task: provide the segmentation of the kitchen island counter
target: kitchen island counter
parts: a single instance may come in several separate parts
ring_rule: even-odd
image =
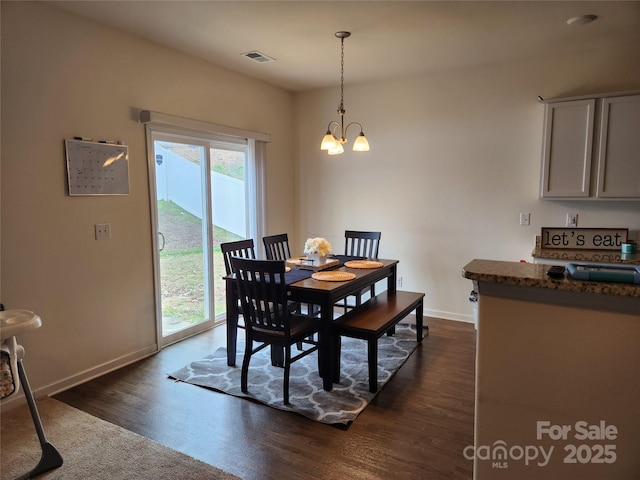
[[[565,480],[590,478],[597,479],[637,480],[640,476],[640,457],[636,454],[640,441],[640,414],[637,406],[640,395],[640,285],[619,283],[588,282],[570,279],[553,280],[546,275],[548,265],[475,259],[462,268],[463,276],[473,281],[478,294],[478,325],[476,359],[476,393],[474,445],[465,449],[465,457],[474,459],[474,480],[561,478]]]
[[[463,267],[463,276],[471,280],[493,284],[508,285],[522,287],[531,287],[581,293],[586,293],[640,298],[640,285],[634,284],[603,282],[580,281],[565,277],[564,279],[552,279],[545,274],[551,265],[475,259]]]

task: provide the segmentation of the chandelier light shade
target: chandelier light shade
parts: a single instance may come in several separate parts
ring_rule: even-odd
[[[352,122],[344,126],[344,116],[345,112],[344,105],[344,39],[349,37],[352,33],[344,31],[335,32],[335,36],[341,40],[341,93],[340,104],[337,111],[340,117],[339,121],[331,121],[328,126],[327,131],[321,142],[321,150],[327,150],[329,155],[336,155],[344,152],[343,144],[347,142],[346,131],[353,125],[360,127],[360,132],[353,144],[353,150],[358,152],[369,151],[369,144],[367,139],[363,132],[362,125],[357,122]],[[340,137],[336,137],[338,128]]]

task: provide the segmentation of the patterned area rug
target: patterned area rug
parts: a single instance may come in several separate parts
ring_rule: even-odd
[[[192,362],[168,376],[178,380],[243,398],[251,398],[271,407],[300,414],[316,421],[328,424],[351,424],[377,394],[369,393],[368,381],[367,346],[366,341],[342,337],[341,381],[329,392],[322,390],[322,382],[317,372],[317,353],[313,353],[293,363],[290,374],[290,405],[284,405],[282,397],[283,369],[271,366],[270,349],[265,349],[252,356],[248,378],[248,394],[243,394],[240,389],[241,366],[244,349],[244,345],[239,345],[236,367],[228,367],[226,363],[226,348],[221,348],[204,359]],[[415,325],[398,324],[395,335],[389,337],[385,335],[378,340],[378,393],[417,347]]]

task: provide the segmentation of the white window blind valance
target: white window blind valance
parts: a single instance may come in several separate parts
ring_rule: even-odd
[[[163,125],[180,128],[187,131],[202,132],[222,136],[221,141],[225,137],[251,139],[268,143],[272,140],[270,134],[243,129],[197,120],[177,116],[148,110],[142,110],[139,115],[139,119],[140,123],[148,124]]]

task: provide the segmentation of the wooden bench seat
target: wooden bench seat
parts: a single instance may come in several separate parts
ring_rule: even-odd
[[[377,362],[378,348],[377,341],[384,333],[393,334],[395,325],[415,310],[416,318],[417,342],[421,344],[423,336],[423,303],[424,293],[401,291],[390,293],[386,291],[368,300],[357,309],[351,310],[334,321],[336,343],[334,347],[335,354],[334,381],[338,383],[340,375],[340,366],[341,344],[340,337],[344,336],[366,340],[368,344],[369,390],[374,394],[377,390]]]

